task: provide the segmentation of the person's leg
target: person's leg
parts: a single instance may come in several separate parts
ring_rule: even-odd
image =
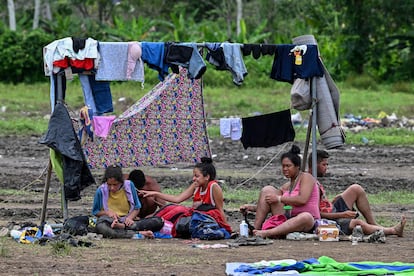
[[[140,211],[138,215],[139,218],[144,218],[148,216],[153,214],[157,209],[158,205],[157,205],[152,197],[147,197],[149,198],[139,198],[141,205]]]
[[[259,198],[257,203],[255,219],[254,226],[255,229],[260,230],[262,227],[262,225],[266,218],[270,211],[273,214],[283,214],[283,204],[275,204],[269,205],[266,201],[265,199],[267,194],[276,194],[281,195],[281,191],[272,186],[264,186],[259,194]]]
[[[102,234],[104,238],[131,238],[135,233],[135,231],[131,230],[127,230],[119,228],[113,228],[111,227],[113,220],[108,217],[105,216],[98,218],[95,229],[97,234]]]
[[[364,189],[358,184],[352,184],[352,185],[348,187],[345,191],[340,194],[350,210],[352,210],[355,203],[357,210],[364,216],[364,217],[367,223],[373,225],[377,225],[367,197]]]
[[[385,227],[378,225],[373,225],[369,224],[363,220],[357,219],[352,219],[349,225],[350,230],[351,229],[355,228],[355,226],[360,225],[362,229],[364,234],[367,235],[371,234],[378,230],[383,230],[385,235],[397,235],[398,237],[402,237],[405,224],[406,224],[406,220],[405,216],[402,216],[400,222],[396,225],[392,227]]]
[[[311,214],[307,212],[303,212],[296,216],[289,219],[282,224],[274,228],[266,230],[253,230],[255,236],[259,236],[263,238],[269,237],[270,238],[279,238],[285,236],[290,233],[295,232],[309,232],[314,226],[314,219]]]

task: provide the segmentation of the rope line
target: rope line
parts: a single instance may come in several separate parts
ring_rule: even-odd
[[[287,142],[289,143],[285,143],[283,147],[269,160],[266,164],[250,177],[237,185],[235,188],[236,189],[240,188],[243,185],[254,178],[257,175],[265,169],[276,157],[280,156],[280,153],[285,150],[285,149],[288,145],[290,146],[294,143],[292,142]]]

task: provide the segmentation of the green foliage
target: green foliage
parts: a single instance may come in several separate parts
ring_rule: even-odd
[[[53,20],[40,19],[40,29],[51,36],[46,43],[30,43],[31,47],[40,51],[45,44],[64,37],[90,37],[104,41],[117,41],[138,40],[145,41],[218,42],[228,41],[244,43],[260,43],[283,44],[291,43],[292,38],[305,34],[314,34],[318,41],[320,52],[325,64],[336,80],[344,80],[350,75],[369,75],[377,82],[411,81],[414,76],[414,37],[412,29],[413,24],[414,2],[399,0],[391,1],[383,0],[351,1],[309,0],[305,6],[293,0],[266,0],[242,1],[243,7],[242,17],[240,22],[241,32],[236,35],[237,15],[235,1],[226,1],[212,0],[197,2],[165,0],[155,0],[150,2],[141,0],[123,0],[117,5],[111,0],[92,1],[70,0],[49,1],[52,12]],[[23,64],[22,60],[27,60],[26,51],[22,40],[32,27],[33,11],[33,3],[19,1],[15,1],[16,7],[17,28],[19,35],[17,43],[4,45],[4,41],[11,37],[6,33],[0,39],[0,58],[13,54],[13,58],[1,59],[2,71],[12,70],[13,74],[6,75],[1,81],[9,82],[39,80],[36,74],[27,74],[27,70],[37,73],[40,60],[35,63],[36,57],[30,54],[29,60]],[[268,61],[261,58],[255,62],[260,71],[269,65]],[[7,17],[4,12],[0,18],[1,33],[7,26]],[[1,2],[0,7],[6,10],[6,4]],[[256,81],[262,86],[262,79]]]
[[[5,30],[0,37],[0,73],[3,82],[15,83],[24,82],[32,82],[42,80],[44,80],[43,63],[43,46],[47,45],[52,40],[51,36],[40,30],[36,30],[28,32],[16,32]]]
[[[378,86],[378,84],[375,79],[367,75],[356,75],[350,74],[345,81],[345,83],[351,87],[359,89],[368,90],[376,90]]]
[[[398,92],[409,93],[414,93],[414,88],[412,84],[408,82],[402,82],[398,81],[400,82],[396,82],[391,85],[392,91]]]

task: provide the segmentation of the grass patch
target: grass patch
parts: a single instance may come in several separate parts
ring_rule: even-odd
[[[27,196],[31,195],[31,193],[27,191],[22,190],[6,189],[0,189],[0,195],[3,196]]]
[[[359,132],[358,133],[346,132],[346,143],[358,145],[359,144],[364,144],[364,138],[368,139],[368,145],[384,145],[388,146],[395,145],[414,145],[414,138],[413,131],[409,129],[401,128],[394,128],[377,128]]]
[[[257,203],[261,187],[246,189],[237,189],[224,187],[223,190],[225,201],[225,205],[227,209],[239,209],[240,206],[244,204],[253,204]],[[402,205],[409,204],[413,204],[414,200],[414,192],[404,191],[383,191],[376,194],[367,194],[370,203],[374,205],[386,205],[392,203],[397,203]],[[164,188],[163,191],[164,193],[176,195],[182,192],[186,187],[181,188]],[[330,199],[334,198],[335,194],[328,194],[328,198]],[[191,202],[186,202],[187,205],[191,205]]]
[[[68,242],[64,241],[58,241],[51,243],[51,254],[55,256],[66,256],[70,255],[72,248],[72,247]]]
[[[392,203],[397,203],[403,205],[409,204],[413,204],[414,202],[414,193],[409,191],[386,191],[376,194],[369,194],[368,197],[370,203],[373,204],[380,205]]]
[[[286,83],[271,81],[268,87],[257,87],[251,85],[247,82],[239,87],[211,87],[205,80],[203,92],[206,116],[208,123],[208,133],[211,138],[216,138],[220,136],[218,122],[218,118],[230,116],[248,117],[254,114],[265,114],[290,108],[290,84]],[[1,135],[42,135],[47,131],[50,113],[49,82],[44,83],[11,85],[0,83],[0,123]],[[341,90],[340,113],[342,115],[351,113],[363,117],[377,118],[378,114],[382,111],[388,114],[396,113],[398,117],[404,116],[413,117],[414,109],[412,103],[414,99],[414,92],[413,83],[398,83],[387,85],[373,84],[369,78],[360,77],[337,85]],[[362,144],[362,137],[366,137],[372,145],[414,145],[414,136],[410,130],[394,128],[375,128],[370,130],[355,133],[347,132],[346,144]],[[152,89],[156,83],[145,83],[144,90],[137,82],[111,82],[111,91],[114,103],[114,114],[118,115]],[[83,94],[79,79],[67,82],[66,102],[71,111],[76,113],[83,105]],[[296,126],[296,141],[305,142],[307,128]],[[308,110],[301,113],[303,119],[308,119]],[[118,100],[122,98],[126,99],[123,103]],[[293,109],[291,113],[297,113]]]
[[[10,252],[6,244],[6,239],[9,239],[9,237],[1,237],[0,240],[0,257],[8,257],[10,256]]]

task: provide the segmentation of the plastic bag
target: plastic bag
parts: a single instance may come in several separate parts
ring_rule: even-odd
[[[291,89],[291,102],[292,108],[293,108],[300,111],[306,110],[311,108],[312,104],[312,100],[310,90],[310,81],[305,79],[297,78],[294,82]]]

